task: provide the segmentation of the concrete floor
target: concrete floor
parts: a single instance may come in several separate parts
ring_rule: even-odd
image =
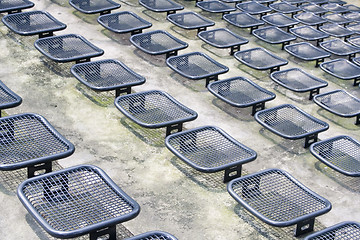
[[[277,228],[266,225],[252,216],[231,198],[222,182],[222,173],[210,174],[199,173],[186,165],[168,151],[164,144],[165,129],[151,130],[142,128],[130,121],[113,106],[114,93],[97,93],[87,89],[72,76],[69,70],[72,64],[56,64],[47,59],[34,48],[33,43],[37,37],[22,37],[13,33],[1,23],[0,28],[1,67],[0,80],[24,99],[22,105],[5,111],[9,114],[32,112],[42,115],[63,135],[75,145],[76,151],[72,156],[54,163],[55,170],[81,164],[92,164],[100,167],[126,192],[140,204],[141,212],[138,217],[118,226],[118,239],[152,230],[161,230],[169,232],[181,239],[228,239],[292,239],[294,227]],[[200,115],[196,120],[185,124],[186,129],[207,125],[218,126],[245,145],[255,150],[258,155],[256,160],[243,166],[244,174],[256,172],[268,168],[280,168],[287,171],[312,190],[331,201],[333,208],[329,213],[317,218],[315,229],[319,230],[345,220],[360,221],[360,180],[338,174],[318,162],[303,145],[303,140],[292,141],[281,138],[261,127],[250,114],[250,109],[235,109],[218,100],[205,89],[204,80],[194,81],[183,78],[166,66],[164,55],[154,57],[137,50],[129,41],[129,34],[119,35],[107,31],[96,22],[97,16],[84,15],[76,11],[64,0],[34,0],[35,6],[32,10],[45,10],[61,21],[67,24],[67,28],[55,35],[74,33],[80,34],[105,51],[104,56],[92,59],[118,59],[144,77],[148,80],[144,85],[132,88],[134,92],[156,89],[165,91]],[[354,119],[343,119],[321,109],[308,98],[308,93],[296,94],[273,83],[269,77],[269,73],[253,70],[239,63],[224,50],[215,49],[197,39],[195,31],[184,31],[168,22],[164,13],[155,13],[147,10],[138,4],[137,0],[120,1],[121,9],[112,12],[130,10],[153,23],[153,27],[145,31],[163,29],[188,43],[189,47],[178,54],[196,51],[202,51],[231,69],[228,73],[220,75],[220,79],[238,76],[245,76],[276,94],[276,99],[266,104],[267,108],[286,103],[291,103],[329,124],[331,128],[319,135],[320,140],[343,134],[348,135],[360,140],[359,127],[353,124]],[[16,196],[17,185],[25,179],[25,169],[11,172],[0,172],[0,201],[2,206],[0,216],[1,239],[51,239],[26,211]],[[194,7],[194,1],[179,1],[187,10],[196,11],[216,22],[215,28],[226,27],[251,41],[241,49],[246,49],[258,46],[265,48],[290,61],[283,69],[298,67],[329,82],[329,86],[320,91],[325,92],[341,88],[360,98],[359,87],[352,87],[352,82],[339,80],[314,67],[315,63],[300,61],[281,50],[280,45],[269,45],[250,35],[248,30],[241,30],[226,24],[219,14],[209,14]],[[360,0],[350,2],[360,6]]]

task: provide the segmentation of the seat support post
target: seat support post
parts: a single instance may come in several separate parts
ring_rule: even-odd
[[[306,233],[311,232],[313,231],[314,227],[315,218],[310,218],[298,223],[296,226],[295,233],[295,237],[297,237]]]
[[[116,225],[112,225],[114,226],[110,226],[104,229],[101,229],[96,231],[90,232],[90,240],[96,240],[100,237],[106,235],[108,235],[108,240],[116,240]]]

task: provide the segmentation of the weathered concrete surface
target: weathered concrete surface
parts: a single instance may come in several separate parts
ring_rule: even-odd
[[[94,164],[105,170],[112,179],[141,205],[140,216],[122,225],[134,234],[157,229],[167,231],[182,239],[291,239],[294,227],[279,229],[268,226],[247,213],[230,197],[221,181],[222,174],[201,174],[188,167],[167,150],[163,142],[165,130],[148,130],[141,128],[127,119],[113,106],[113,94],[98,94],[82,86],[69,72],[71,64],[55,64],[45,58],[33,46],[36,37],[22,37],[11,32],[1,23],[0,36],[0,79],[23,98],[22,106],[7,110],[7,114],[33,112],[41,114],[75,145],[77,151],[70,157],[60,161],[56,168],[63,168],[81,164]],[[250,109],[235,109],[215,99],[204,87],[204,80],[193,81],[182,78],[167,67],[163,56],[153,57],[143,53],[130,44],[128,35],[117,35],[105,30],[96,21],[96,16],[83,15],[70,7],[67,1],[59,0],[50,1],[36,0],[34,9],[47,11],[68,26],[65,30],[55,34],[79,33],[106,52],[100,59],[118,59],[148,80],[145,84],[134,88],[135,92],[154,89],[164,90],[184,104],[198,112],[198,119],[184,125],[188,129],[205,125],[216,125],[258,153],[258,159],[244,166],[245,171],[250,173],[269,168],[280,168],[286,170],[303,183],[332,202],[333,208],[330,212],[318,218],[316,230],[347,220],[360,221],[359,207],[360,181],[336,174],[321,164],[302,146],[303,141],[291,141],[283,139],[262,128],[250,115]],[[285,103],[291,103],[330,124],[330,129],[319,135],[321,140],[344,133],[360,140],[359,127],[353,125],[354,119],[343,119],[322,110],[308,99],[308,94],[296,94],[272,83],[267,72],[260,72],[246,67],[227,54],[227,50],[220,50],[210,47],[197,38],[195,31],[186,31],[176,27],[165,20],[165,14],[150,12],[139,5],[136,0],[121,2],[121,10],[131,10],[154,24],[150,30],[164,29],[188,43],[189,47],[178,54],[196,51],[202,51],[230,68],[228,73],[221,75],[220,79],[236,76],[244,76],[277,94],[276,100],[267,103],[266,108]],[[24,179],[25,171],[0,172],[0,201],[2,206],[0,216],[1,239],[47,239],[51,238],[32,219],[16,197],[16,187]],[[298,67],[329,82],[329,86],[321,92],[343,88],[360,98],[359,88],[353,87],[351,82],[338,80],[313,67],[314,63],[299,61],[280,49],[280,45],[272,46],[256,39],[244,31],[228,25],[217,15],[201,12],[205,16],[217,22],[215,27],[225,27],[251,40],[243,49],[261,46],[290,61],[289,65],[283,68]],[[192,1],[179,1],[186,9],[199,12]],[[132,235],[124,230],[124,236]],[[351,1],[359,6],[360,1]]]

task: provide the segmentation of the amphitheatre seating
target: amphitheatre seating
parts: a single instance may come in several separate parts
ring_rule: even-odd
[[[10,89],[1,81],[0,82],[0,116],[1,118],[2,114],[1,110],[11,108],[18,106],[22,103],[22,98],[15,93]]]
[[[288,173],[279,169],[268,169],[263,171],[247,175],[233,180],[229,182],[227,187],[229,194],[247,210],[261,220],[270,225],[278,227],[284,227],[296,225],[295,236],[300,236],[306,233],[313,231],[315,218],[331,210],[331,203],[327,200],[312,191],[297,180]]]
[[[170,22],[179,27],[185,29],[190,30],[197,29],[197,32],[205,31],[208,27],[212,26],[216,23],[203,17],[199,14],[194,12],[183,12],[185,13],[172,14],[168,15],[167,18]]]
[[[41,175],[24,181],[18,188],[18,196],[24,206],[36,221],[51,235],[58,238],[72,238],[88,234],[90,234],[90,239],[97,239],[102,236],[107,235],[109,240],[116,240],[116,224],[135,218],[139,213],[140,209],[139,205],[115,184],[102,170],[97,167],[88,165],[77,166],[46,174]]]
[[[315,67],[319,67],[319,63],[324,62],[324,59],[331,56],[328,52],[324,50],[314,46],[311,44],[307,42],[300,42],[298,43],[297,43],[285,46],[285,50],[290,54],[296,57],[305,61],[316,61]]]
[[[336,38],[340,38],[344,37],[344,41],[345,40],[349,37],[355,33],[349,30],[344,27],[337,24],[326,24],[321,26],[320,25],[319,30],[320,30]]]
[[[71,143],[58,133],[54,127],[44,118],[38,114],[24,113],[0,118],[0,128],[1,132],[0,139],[0,150],[1,154],[0,163],[0,170],[7,171],[15,170],[23,168],[27,168],[28,179],[34,177],[36,173],[44,170],[47,173],[52,171],[52,161],[64,158],[70,156],[74,151],[74,145]]]
[[[295,15],[297,12],[302,11],[302,9],[292,4],[285,2],[276,2],[278,3],[273,3],[269,5],[270,8],[278,12],[285,14],[291,14],[291,16]]]
[[[256,159],[256,152],[241,144],[221,129],[213,126],[205,126],[178,133],[174,133],[166,138],[166,145],[168,149],[183,161],[200,172],[210,173],[224,171],[224,183],[241,176],[242,165]]]
[[[295,27],[290,29],[290,33],[291,33],[297,37],[301,38],[307,41],[316,41],[316,45],[319,46],[319,43],[323,41],[323,39],[329,37],[329,34],[323,32],[314,28],[311,26],[301,26],[299,27]]]
[[[181,10],[185,9],[184,8],[183,6],[171,0],[139,0],[140,5],[141,5],[150,10],[156,12],[165,12],[168,14],[167,15],[176,13],[176,11]]]
[[[107,14],[111,13],[111,10],[117,9],[121,7],[122,6],[118,3],[111,0],[69,0],[69,4],[74,8],[79,11],[85,14],[95,14],[99,13],[101,15]]]
[[[337,24],[341,25],[345,25],[344,26],[348,24],[353,21],[346,18],[340,14],[338,13],[333,13],[331,14],[326,14],[323,16],[322,17],[328,21],[328,22]]]
[[[0,4],[0,13],[7,13],[9,14],[18,13],[22,11],[24,9],[32,8],[35,4],[32,2],[28,0],[12,0],[10,1],[1,1]]]
[[[317,26],[317,27],[327,22],[328,21],[314,13],[305,11],[306,12],[302,12],[293,16],[296,20],[305,25],[313,26]]]
[[[176,240],[178,239],[174,236],[166,232],[160,231],[151,231],[149,232],[148,232],[141,234],[128,238],[125,239],[127,240]]]
[[[360,48],[354,46],[348,43],[347,43],[340,39],[334,39],[326,41],[320,43],[320,47],[321,47],[332,54],[339,56],[348,56],[349,61],[350,60],[354,58],[357,52],[358,53],[360,50]]]
[[[296,37],[290,33],[284,31],[277,27],[271,26],[267,27],[265,27],[257,29],[252,32],[253,35],[262,40],[268,43],[273,44],[282,44],[282,49],[284,49],[284,46],[290,43],[290,41],[296,40]]]
[[[248,1],[244,2],[236,4],[236,7],[243,12],[253,15],[258,15],[262,16],[269,12],[271,12],[271,10],[270,8],[259,3],[255,1]]]
[[[303,239],[306,240],[317,240],[334,239],[334,237],[339,240],[358,239],[360,236],[360,224],[356,222],[352,222],[348,221],[349,222],[343,222],[330,227],[320,231],[314,233]]]
[[[325,9],[318,5],[313,2],[310,3],[301,5],[300,8],[304,9],[302,10],[307,12],[311,12],[313,13],[321,16],[322,15],[327,12],[329,11]]]
[[[289,104],[283,104],[275,107],[259,111],[255,114],[255,118],[257,122],[267,129],[276,134],[284,138],[294,140],[298,139],[305,138],[305,143],[304,147],[307,148],[309,147],[311,143],[316,142],[318,138],[318,133],[325,131],[329,128],[328,124],[312,116],[293,105]]]
[[[18,13],[7,15],[2,18],[3,23],[12,31],[18,34],[26,36],[35,35],[39,34],[39,38],[47,37],[48,36],[52,36],[54,31],[59,31],[65,29],[66,25],[56,19],[48,13],[43,11],[30,11],[28,12]]]
[[[262,17],[261,19],[265,22],[271,25],[281,28],[286,28],[288,32],[289,30],[289,29],[299,23],[298,21],[284,14],[280,13],[274,13]]]
[[[354,81],[353,85],[356,86],[360,84],[360,67],[357,65],[345,59],[337,59],[329,61],[320,64],[320,68],[326,72],[334,76],[343,80],[354,80]]]
[[[225,14],[223,17],[224,20],[233,25],[240,28],[250,28],[250,32],[251,32],[255,29],[256,29],[260,26],[265,24],[263,21],[256,18],[247,13],[243,12],[237,12],[235,13]]]
[[[224,15],[236,10],[236,8],[230,6],[220,1],[216,0],[208,0],[206,1],[197,2],[196,5],[196,6],[205,11],[212,13],[221,13]]]

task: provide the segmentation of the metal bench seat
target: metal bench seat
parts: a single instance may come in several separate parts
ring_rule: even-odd
[[[324,4],[329,2],[329,0],[306,0],[306,2],[320,5]]]
[[[111,13],[111,10],[117,9],[121,7],[122,6],[118,3],[111,0],[69,0],[69,4],[74,8],[79,11],[85,14],[95,14],[100,13],[100,15],[108,14]]]
[[[125,239],[127,240],[176,240],[178,239],[174,236],[166,232],[160,231],[151,231],[149,232],[148,232],[141,234],[128,238]]]
[[[249,41],[246,39],[236,34],[225,28],[221,28],[217,29],[205,31],[198,33],[198,37],[205,42],[217,48],[230,48],[230,55],[233,55],[235,52],[240,50],[240,46],[248,43]]]
[[[317,95],[314,98],[314,102],[326,110],[339,116],[348,118],[352,117],[356,117],[355,125],[360,124],[360,99],[350,94],[344,90],[335,90],[333,91]]]
[[[269,27],[265,27],[257,29],[252,32],[252,34],[261,40],[271,44],[282,44],[282,49],[284,49],[285,45],[289,45],[290,41],[296,40],[296,37],[290,33],[284,31],[277,27],[273,26],[267,26]]]
[[[320,30],[332,36],[338,38],[342,38],[343,36],[345,40],[354,33],[355,32],[353,32],[349,30],[344,27],[337,24],[326,24],[321,26],[320,25],[319,30]]]
[[[195,12],[184,12],[186,13],[171,14],[167,16],[167,19],[172,23],[177,26],[181,28],[190,30],[195,29],[197,29],[198,33],[202,31],[204,31],[209,27],[215,25],[215,23],[214,22],[203,17],[199,14]]]
[[[157,12],[165,12],[168,14],[167,15],[176,13],[176,11],[181,10],[185,9],[184,8],[183,6],[171,0],[139,0],[139,4],[152,11]]]
[[[360,12],[351,12],[349,13],[343,14],[344,17],[349,20],[355,22],[360,22]]]
[[[270,69],[270,72],[276,71],[280,70],[280,67],[285,65],[288,64],[288,61],[279,57],[274,54],[263,48],[251,48],[253,49],[242,50],[235,53],[234,55],[237,60],[248,66],[257,70],[266,70]]]
[[[83,37],[79,35],[73,34],[69,34],[65,35],[55,36],[50,37],[42,38],[35,41],[35,47],[44,55],[52,60],[56,62],[67,62],[76,61],[76,63],[90,61],[90,58],[100,56],[104,54],[104,51],[95,46],[88,41]]]
[[[286,27],[286,28],[288,32],[290,28],[299,23],[298,21],[284,14],[280,13],[274,13],[262,17],[262,20],[267,23],[274,26],[281,28]]]
[[[300,6],[302,4],[308,2],[305,0],[281,0],[282,2],[286,2],[293,5]]]
[[[198,116],[196,112],[188,108],[163,91],[153,90],[149,91],[141,92],[120,96],[115,99],[115,106],[126,116],[139,125],[146,128],[159,128],[166,127],[166,135],[170,135],[173,130],[182,131],[182,126],[184,122],[195,120]]]
[[[334,137],[312,144],[310,148],[310,152],[319,160],[331,168],[345,175],[353,177],[360,177],[360,142],[349,136],[342,135]]]
[[[347,41],[348,42],[355,46],[356,47],[360,48],[360,36],[355,36],[348,38]]]
[[[236,4],[236,8],[237,8],[242,11],[252,15],[258,15],[262,16],[269,12],[271,12],[271,10],[270,8],[259,3],[255,1],[246,1],[248,2],[244,2]]]
[[[262,25],[266,24],[263,21],[256,18],[247,13],[242,12],[239,12],[235,13],[225,14],[223,17],[224,20],[233,25],[240,28],[250,28],[250,32]]]
[[[15,93],[10,89],[1,81],[0,82],[0,118],[2,114],[1,110],[11,108],[18,106],[22,103],[22,98]]]
[[[255,111],[261,110],[265,108],[265,102],[275,99],[276,95],[273,93],[263,88],[246,78],[242,77],[236,77],[227,79],[214,82],[208,85],[208,90],[214,95],[223,101],[235,107],[242,108],[248,107],[252,107],[252,116],[257,112]]]
[[[291,14],[292,16],[298,12],[303,10],[302,9],[292,4],[285,2],[276,2],[278,3],[273,3],[269,5],[270,8],[278,12],[285,14]]]
[[[293,16],[293,18],[300,22],[300,23],[311,26],[317,25],[316,26],[322,25],[322,24],[327,22],[327,20],[311,12],[309,12],[305,11],[305,12],[300,13]]]
[[[315,218],[330,211],[331,209],[331,203],[327,200],[312,191],[297,180],[288,173],[279,169],[268,169],[263,171],[238,178],[229,182],[227,187],[229,194],[247,210],[261,220],[270,225],[278,227],[286,227],[296,224],[295,236],[299,236],[309,232],[313,231]]]
[[[183,161],[192,167],[199,171],[209,173],[225,170],[224,177],[224,183],[241,176],[242,163],[244,164],[254,160],[257,156],[256,152],[240,143],[233,138],[221,129],[213,126],[205,126],[170,135],[166,139],[166,147],[173,153]]]
[[[90,234],[90,239],[97,239],[102,236],[107,235],[109,240],[116,240],[116,224],[135,218],[139,213],[140,209],[139,205],[115,184],[106,173],[97,167],[88,165],[81,165],[42,175],[29,179],[20,184],[18,188],[18,196],[23,205],[39,224],[51,235],[58,238],[72,238],[88,234]]]
[[[349,12],[349,9],[336,3],[326,3],[322,5],[321,6],[321,7],[329,11],[329,12],[338,13],[342,13]]]
[[[17,13],[4,16],[1,21],[12,31],[18,34],[26,36],[32,35],[36,35],[38,34],[40,38],[48,36],[52,36],[54,31],[59,31],[65,29],[66,25],[56,19],[51,15],[47,12],[41,11],[31,11],[29,12]]]
[[[325,131],[329,128],[328,124],[312,116],[295,106],[290,104],[284,104],[279,106],[259,111],[255,115],[255,120],[267,129],[276,134],[284,138],[294,140],[298,139],[305,138],[305,148],[309,147],[311,143],[316,142],[318,137],[318,133]]]
[[[343,222],[330,227],[314,233],[303,239],[306,240],[321,240],[334,239],[343,240],[360,239],[360,224],[356,222],[352,222],[348,221],[349,222]]]
[[[187,43],[175,37],[169,33],[165,31],[161,30],[149,31],[151,32],[142,33],[131,36],[130,41],[134,46],[148,54],[155,55],[166,54],[166,58],[169,58],[171,56],[176,56],[179,50],[184,49],[188,47]]]
[[[330,40],[320,43],[320,47],[321,47],[332,54],[340,56],[348,56],[349,61],[350,60],[354,58],[357,52],[358,53],[360,50],[360,48],[354,46],[339,39],[332,39],[334,40]]]
[[[299,27],[295,27],[290,29],[290,33],[291,33],[297,37],[301,38],[307,41],[316,41],[316,45],[318,46],[320,42],[322,42],[324,38],[330,37],[329,36],[329,34],[325,33],[310,26],[301,26]]]
[[[322,16],[322,17],[328,21],[328,22],[337,24],[346,26],[348,24],[353,21],[346,18],[341,14],[337,13],[333,13],[331,14],[326,14]]]
[[[56,130],[46,119],[39,115],[30,113],[24,113],[26,114],[13,115],[1,118],[0,119],[0,170],[6,171],[15,170],[22,168],[27,168],[28,174],[28,178],[34,177],[36,172],[44,170],[47,172],[52,172],[52,161],[70,156],[74,151],[74,145],[60,135]]]
[[[320,68],[326,72],[334,76],[343,80],[354,80],[354,81],[353,85],[356,86],[360,84],[360,67],[357,65],[345,59],[337,59],[329,61],[320,64]]]
[[[326,51],[311,44],[307,42],[299,42],[301,43],[297,43],[285,46],[285,50],[290,54],[305,61],[316,61],[315,67],[319,67],[319,63],[324,62],[324,59],[331,56],[331,54]]]
[[[123,11],[123,12],[108,14],[100,16],[97,20],[102,26],[109,30],[113,32],[122,34],[123,33],[131,33],[131,35],[137,34],[142,32],[143,29],[150,28],[153,24],[149,22],[140,17],[134,13],[132,12],[127,11]]]
[[[281,71],[273,72],[270,76],[273,81],[282,86],[292,91],[297,92],[310,92],[309,100],[312,100],[314,95],[319,94],[321,88],[325,88],[328,84],[327,82],[314,76],[313,76],[298,68],[292,68]]]
[[[176,72],[181,75],[185,77],[193,80],[206,79],[206,86],[212,81],[218,81],[218,75],[228,72],[229,68],[225,66],[214,60],[207,55],[203,53],[199,52],[191,52],[183,55],[175,56],[168,58],[166,62],[169,67]]]
[[[360,23],[354,23],[347,25],[346,28],[351,31],[355,33],[356,34],[360,35]],[[349,39],[348,37],[347,41],[349,42],[350,37]],[[360,44],[359,45],[360,47]]]
[[[7,13],[9,14],[18,13],[22,11],[24,9],[32,8],[35,4],[32,2],[28,0],[2,0],[0,3],[0,13]]]
[[[312,2],[310,3],[301,5],[300,8],[304,9],[302,10],[308,12],[312,12],[312,13],[320,15],[320,16],[329,11],[316,4]]]
[[[196,6],[205,11],[213,13],[221,13],[224,15],[236,10],[236,8],[230,6],[220,1],[216,0],[208,0],[206,1],[197,2],[196,5]]]
[[[96,91],[108,91],[115,90],[115,96],[118,97],[122,93],[131,94],[131,87],[139,85],[145,83],[145,78],[136,73],[129,68],[124,64],[116,60],[109,59],[107,60],[103,60],[91,62],[81,63],[73,65],[71,69],[71,73],[82,83],[88,87]]]
[[[347,2],[342,0],[329,0],[328,3],[334,3],[338,4],[342,6],[346,4],[347,4]]]

